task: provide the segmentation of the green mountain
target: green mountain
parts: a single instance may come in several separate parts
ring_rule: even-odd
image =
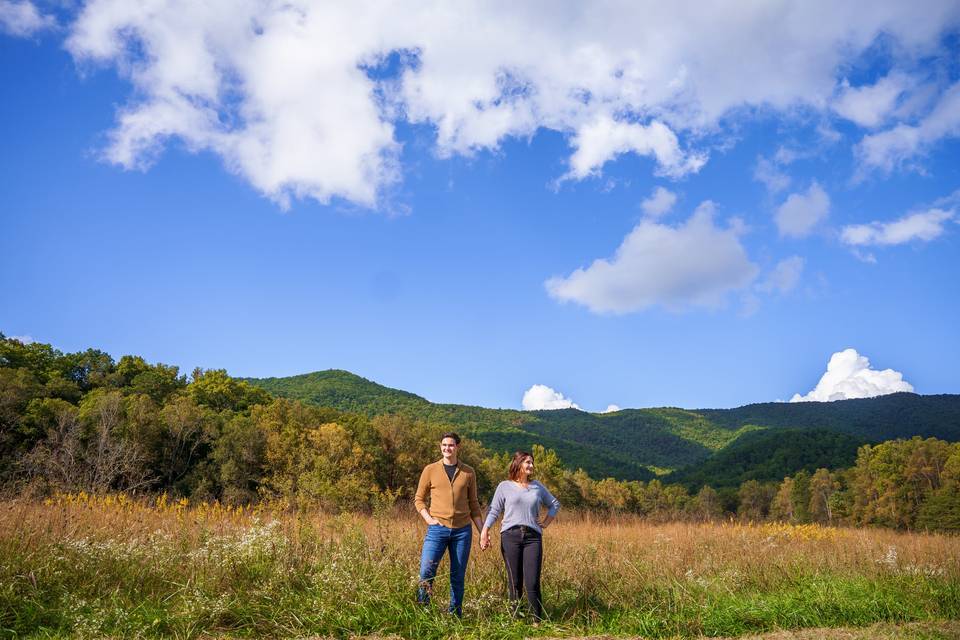
[[[724,487],[735,488],[749,480],[764,482],[777,482],[802,470],[812,473],[821,468],[836,469],[850,467],[855,463],[858,448],[868,442],[862,438],[841,432],[822,429],[799,430],[795,429],[765,429],[745,434],[701,463],[677,470],[664,478],[664,482],[685,484],[689,490],[696,492],[703,484],[709,484],[716,488]]]
[[[773,403],[753,404],[734,409],[698,410],[697,413],[716,425],[729,429],[748,424],[763,425],[770,428],[814,428],[838,431],[876,442],[918,435],[924,437],[937,437],[951,442],[960,441],[960,395],[919,395],[911,393],[897,393],[868,399],[855,399],[831,402]]]
[[[755,404],[733,409],[686,410],[675,408],[628,409],[602,415],[578,410],[526,411],[433,403],[415,394],[385,387],[346,371],[330,370],[288,377],[245,380],[274,394],[365,415],[400,414],[431,423],[449,425],[494,450],[507,452],[540,444],[557,452],[568,467],[585,469],[592,477],[646,480],[656,475],[676,471],[669,479],[693,484],[707,477],[733,485],[733,478],[759,479],[779,477],[811,465],[848,466],[859,444],[919,435],[960,442],[960,395],[924,396],[902,393],[875,398],[824,403],[775,403]]]

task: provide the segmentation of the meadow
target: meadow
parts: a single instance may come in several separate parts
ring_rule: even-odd
[[[445,562],[438,577],[436,608],[424,610],[413,604],[423,525],[407,505],[383,505],[370,515],[291,511],[279,504],[242,508],[159,499],[137,500],[120,495],[96,497],[82,494],[59,495],[46,501],[10,500],[0,503],[0,635],[7,637],[346,637],[371,634],[409,638],[507,638],[600,635],[663,637],[731,636],[777,630],[960,619],[960,537],[873,529],[828,528],[815,525],[716,523],[654,523],[634,517],[566,513],[546,532],[543,588],[549,620],[536,628],[513,617],[504,599],[504,572],[497,547],[482,553],[476,542],[469,566],[464,619],[441,614],[446,598]]]

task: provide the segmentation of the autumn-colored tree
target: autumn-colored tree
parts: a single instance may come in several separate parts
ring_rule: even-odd
[[[375,476],[380,487],[397,492],[401,496],[411,497],[415,490],[424,465],[440,457],[438,445],[443,432],[439,426],[397,415],[386,415],[374,418],[371,423],[379,438],[378,459],[375,469]]]
[[[953,447],[947,443],[933,438],[923,439],[918,436],[908,440],[894,440],[871,446],[866,445],[859,450],[851,486],[852,499],[851,515],[857,524],[873,524],[903,528],[913,527],[924,503],[930,496],[935,495],[943,483],[943,475]]]
[[[779,486],[770,506],[769,517],[774,520],[789,523],[795,522],[794,498],[795,488],[795,483],[794,478],[787,476]]]
[[[949,455],[944,463],[940,479],[940,487],[930,494],[918,513],[917,526],[929,530],[940,530],[960,532],[960,443],[953,443],[950,447]]]
[[[223,369],[211,370],[204,370],[197,368],[193,374],[193,379],[187,388],[190,395],[198,404],[205,405],[216,411],[240,411],[248,409],[256,405],[268,404],[272,398],[267,392],[259,388],[253,387],[246,382],[230,377]]]
[[[820,467],[813,475],[810,480],[809,487],[810,498],[808,511],[813,522],[830,525],[834,524],[834,495],[840,488],[840,484],[829,470]]]
[[[598,506],[611,512],[625,512],[631,504],[632,500],[632,495],[630,490],[625,483],[616,480],[612,478],[608,478],[598,481],[594,485],[594,497]]]
[[[691,502],[690,512],[694,519],[698,521],[705,522],[718,520],[722,518],[724,511],[719,495],[715,489],[708,485],[704,485]]]
[[[214,440],[211,455],[213,466],[212,473],[208,475],[204,474],[198,483],[198,488],[212,495],[218,495],[224,503],[233,505],[253,503],[258,497],[262,479],[266,469],[266,433],[249,415],[237,414],[222,424],[220,431]]]
[[[769,512],[770,505],[776,490],[774,486],[762,484],[755,480],[750,480],[741,484],[738,494],[739,502],[737,513],[741,520],[752,522],[756,522],[764,520]]]
[[[368,506],[371,496],[378,491],[373,466],[377,442],[376,433],[362,417],[339,413],[334,410],[307,406],[296,401],[277,399],[270,404],[254,407],[251,418],[265,432],[267,473],[261,486],[268,496],[285,498],[297,505],[315,504],[330,510],[363,509]]]

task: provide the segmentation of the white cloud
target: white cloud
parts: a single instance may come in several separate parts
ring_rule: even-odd
[[[606,409],[605,409],[599,413],[610,413],[620,411],[621,409],[622,408],[615,404],[609,404]]]
[[[766,157],[762,155],[758,156],[753,175],[754,180],[763,183],[769,192],[774,194],[784,190],[790,186],[792,179],[783,169],[799,159],[808,158],[814,153],[810,150],[802,151],[785,146],[780,146],[771,158]]]
[[[579,268],[568,276],[551,278],[544,283],[550,295],[560,301],[574,301],[597,313],[628,313],[659,304],[672,309],[680,309],[691,306],[719,306],[729,292],[747,287],[757,275],[757,268],[748,258],[739,238],[739,230],[736,225],[726,229],[715,226],[713,219],[715,207],[711,201],[704,201],[684,224],[673,227],[646,220],[639,223],[626,237],[611,259],[597,259],[588,268]]]
[[[651,196],[641,202],[641,208],[646,215],[652,218],[660,217],[672,210],[677,200],[677,195],[661,186],[658,186],[651,195]]]
[[[786,111],[800,105],[824,110],[835,93],[837,71],[885,35],[905,55],[936,54],[940,35],[958,22],[960,9],[954,0],[928,0],[920,4],[881,0],[865,11],[858,5],[815,0],[789,5],[682,2],[653,6],[622,1],[600,5],[460,2],[404,3],[225,0],[197,2],[142,0],[91,0],[71,24],[67,47],[77,61],[113,66],[133,84],[131,97],[119,112],[104,157],[127,168],[147,167],[173,139],[196,151],[209,150],[261,192],[281,203],[300,196],[324,201],[337,197],[375,207],[402,175],[394,126],[399,122],[428,125],[436,134],[436,151],[440,156],[496,149],[508,137],[528,138],[544,128],[566,135],[572,148],[566,178],[579,179],[598,174],[606,163],[627,152],[654,158],[657,172],[673,178],[696,171],[707,157],[690,143],[721,126],[721,119],[750,106]],[[400,68],[383,63],[399,52]]]
[[[789,165],[801,158],[809,156],[809,152],[801,152],[795,149],[783,146],[779,146],[774,156],[774,160],[781,165]]]
[[[944,231],[944,222],[953,219],[956,214],[952,211],[947,211],[940,209],[931,209],[926,211],[908,214],[894,221],[886,223],[874,222],[867,224],[845,226],[841,233],[841,238],[844,243],[856,246],[871,245],[894,245],[903,244],[914,240],[925,241],[930,241],[940,236]]]
[[[954,208],[960,205],[960,188],[948,195],[940,198],[934,201],[933,206],[940,208]]]
[[[914,392],[913,386],[904,380],[902,373],[889,369],[881,371],[871,369],[869,360],[851,347],[843,351],[834,353],[830,359],[826,371],[812,391],[805,395],[795,394],[789,402],[820,401],[831,401],[855,398],[868,398],[898,392]]]
[[[864,137],[855,150],[861,165],[856,179],[862,179],[872,168],[887,173],[901,166],[911,166],[917,156],[926,152],[928,148],[941,139],[960,135],[960,82],[956,82],[944,93],[931,112],[914,126],[901,123],[890,129]]]
[[[773,193],[777,193],[789,187],[791,180],[790,176],[781,170],[778,163],[760,155],[755,166],[753,176],[755,180],[764,184],[769,192]]]
[[[534,384],[523,394],[522,404],[523,410],[531,411],[536,410],[545,410],[566,409],[570,408],[579,409],[581,408],[571,400],[565,397],[559,392],[547,386],[539,384]]]
[[[31,336],[27,335],[21,336],[8,336],[8,339],[18,341],[24,345],[28,345],[34,343],[35,341]]]
[[[801,238],[809,235],[815,225],[829,214],[830,200],[827,194],[815,180],[805,194],[801,193],[792,193],[778,209],[775,215],[775,219],[780,236],[784,236]]]
[[[843,117],[863,127],[875,127],[883,123],[892,113],[897,105],[897,100],[914,82],[903,73],[891,73],[869,86],[851,87],[845,78],[842,84],[839,95],[832,106],[833,110]]]
[[[681,151],[676,134],[666,125],[659,121],[653,121],[648,125],[618,121],[605,114],[580,127],[572,140],[572,144],[576,149],[570,159],[570,169],[566,177],[579,179],[598,174],[605,163],[625,153],[629,152],[655,157],[658,166],[657,173],[673,177],[680,177],[689,173],[695,173],[707,162],[704,154],[687,154]]]
[[[40,31],[54,27],[57,21],[51,16],[41,14],[29,0],[22,0],[18,2],[7,0],[0,0],[0,32],[19,37],[25,37],[30,36]]]
[[[799,256],[792,256],[778,262],[774,269],[757,285],[757,290],[767,293],[777,292],[782,294],[787,293],[795,288],[799,280],[805,265],[805,260]]]

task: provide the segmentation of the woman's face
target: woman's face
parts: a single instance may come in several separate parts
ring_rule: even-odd
[[[532,457],[528,456],[523,461],[521,464],[521,469],[524,474],[528,477],[532,476],[534,471],[534,461]]]

